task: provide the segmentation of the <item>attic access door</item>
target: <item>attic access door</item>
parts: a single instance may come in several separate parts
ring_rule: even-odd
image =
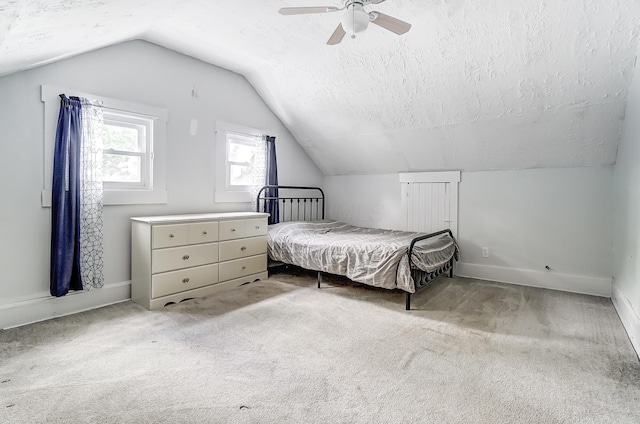
[[[401,173],[399,175],[401,185],[402,207],[402,215],[404,230],[429,233],[445,229],[451,229],[455,238],[457,236],[458,222],[458,185],[460,181],[460,171],[452,171],[448,172],[435,172]]]

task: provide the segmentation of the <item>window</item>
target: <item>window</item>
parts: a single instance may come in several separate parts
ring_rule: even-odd
[[[150,187],[152,162],[153,119],[135,116],[121,112],[109,110],[104,110],[104,123],[102,131],[103,153],[103,180],[105,190],[126,188],[133,189],[143,189]]]
[[[254,177],[253,173],[255,166],[256,152],[257,148],[255,136],[248,136],[232,132],[226,132],[226,139],[227,143],[226,150],[226,175],[227,189],[236,190],[245,190],[253,184]]]
[[[216,169],[215,202],[252,202],[252,188],[264,185],[265,167],[265,152],[262,131],[256,129],[218,121],[216,125]]]
[[[51,206],[51,189],[54,145],[57,119],[60,105],[59,94],[64,93],[70,96],[77,96],[99,101],[103,107],[103,127],[102,132],[104,201],[104,205],[137,204],[158,204],[167,202],[165,167],[165,142],[168,113],[165,109],[97,96],[61,87],[42,85],[42,100],[45,106],[44,141],[44,185],[42,193],[42,207]]]

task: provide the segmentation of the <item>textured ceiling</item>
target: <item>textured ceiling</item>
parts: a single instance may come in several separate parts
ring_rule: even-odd
[[[554,1],[508,0],[390,0],[368,8],[411,22],[413,28],[401,37],[373,25],[354,40],[347,37],[338,47],[325,44],[342,16],[338,13],[315,15],[283,16],[276,12],[282,6],[340,5],[339,0],[307,0],[22,0],[0,2],[0,76],[130,39],[144,39],[245,75],[326,175],[453,169],[474,170],[605,165],[614,163],[626,104],[627,92],[635,65],[639,8],[636,0],[574,0]]]

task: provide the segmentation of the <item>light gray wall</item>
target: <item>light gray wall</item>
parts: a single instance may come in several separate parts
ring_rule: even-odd
[[[640,75],[637,67],[629,91],[623,133],[617,155],[617,159],[614,171],[614,268],[615,284],[622,293],[635,313],[635,322],[640,323],[640,190]],[[640,326],[635,330],[640,332]]]
[[[463,173],[460,188],[460,242],[463,253],[463,262],[494,266],[543,271],[547,265],[555,272],[595,277],[612,277],[611,257],[612,241],[612,167],[593,167],[480,172]],[[490,258],[482,258],[481,247],[489,247]]]
[[[43,185],[43,106],[40,100],[40,85],[56,85],[94,94],[168,109],[169,119],[167,130],[167,187],[169,200],[167,205],[127,206],[106,206],[105,211],[105,278],[107,284],[130,280],[130,228],[129,217],[138,215],[249,210],[249,204],[214,204],[213,197],[215,188],[213,161],[216,119],[266,130],[279,137],[277,143],[280,184],[322,185],[323,175],[243,76],[142,41],[135,41],[107,48],[38,68],[0,78],[0,142],[2,150],[0,157],[0,232],[4,240],[0,247],[0,305],[38,297],[49,290],[49,269],[50,210],[41,207],[40,195]],[[199,121],[197,136],[189,135],[190,122],[193,117]],[[194,86],[198,92],[198,98],[191,97]]]
[[[381,174],[377,175],[327,176],[324,180],[324,188],[327,201],[327,217],[358,226],[391,229],[399,229],[402,225],[401,217],[402,209],[400,194],[400,187],[398,174]]]
[[[543,271],[546,264],[556,273],[607,279],[612,276],[612,193],[613,167],[592,167],[588,168],[539,169],[506,171],[462,172],[459,190],[459,242],[462,254],[461,262],[486,267],[501,267],[525,272]],[[360,225],[397,229],[402,228],[400,186],[397,174],[359,176],[325,176],[325,189],[328,199],[329,218]],[[481,258],[481,247],[489,247],[490,258]]]

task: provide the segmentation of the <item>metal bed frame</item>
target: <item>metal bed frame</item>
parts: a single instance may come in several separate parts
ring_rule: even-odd
[[[275,201],[278,206],[278,222],[322,220],[325,216],[325,199],[323,190],[318,187],[274,185],[266,185],[261,188],[256,197],[256,211],[261,211],[273,214],[273,212],[267,210],[267,201]],[[431,282],[446,272],[451,279],[454,275],[455,254],[449,261],[439,268],[431,272],[426,272],[411,265],[411,275],[414,281],[416,291],[429,286]],[[417,242],[436,236],[447,233],[453,238],[453,234],[450,229],[446,229],[417,237],[412,240],[408,249],[408,256],[410,265],[414,247]],[[293,190],[299,192],[311,191],[316,193],[312,195],[301,196],[297,195],[280,196],[279,190]],[[410,310],[411,300],[411,293],[406,292],[405,310]],[[322,272],[318,270],[318,288],[321,288]],[[266,190],[277,189],[278,195],[268,195]]]
[[[323,190],[318,187],[274,185],[265,185],[259,191],[256,198],[256,211],[267,211],[267,201],[273,200],[277,201],[279,212],[278,222],[323,220],[325,216],[325,199]],[[301,196],[292,195],[288,196],[269,196],[266,191],[270,189],[285,190],[306,191],[317,191],[315,195]],[[289,213],[287,216],[287,201],[289,205],[288,208]],[[266,213],[272,213],[271,211]]]

